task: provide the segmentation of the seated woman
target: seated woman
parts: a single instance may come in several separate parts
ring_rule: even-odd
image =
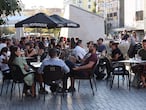
[[[26,43],[25,47],[26,45],[25,53],[25,57],[32,57],[34,58],[29,60],[31,61],[37,61],[37,52],[34,47],[34,44],[32,43]]]
[[[0,66],[3,76],[7,79],[11,79],[12,77],[10,73],[10,70],[8,64],[8,54],[7,56],[8,49],[9,48],[5,47],[1,49],[3,50],[0,51]]]
[[[27,76],[24,77],[24,84],[23,93],[26,95],[30,95],[28,90],[30,87],[31,96],[34,97],[35,97],[35,88],[34,81],[34,77],[33,73],[29,74],[27,73],[31,73],[29,71],[30,69],[28,65],[27,64],[26,60],[22,57],[21,56],[21,52],[19,47],[12,47],[10,51],[11,51],[11,55],[9,61],[9,65],[15,64],[19,66],[22,71],[23,74]],[[26,75],[27,74],[29,75]]]

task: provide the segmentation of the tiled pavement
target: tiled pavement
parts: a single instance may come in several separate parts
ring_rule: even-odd
[[[73,94],[69,93],[65,94],[64,99],[63,97],[61,101],[61,94],[53,95],[50,93],[46,96],[46,100],[44,103],[43,96],[38,97],[34,99],[30,98],[24,98],[22,101],[18,96],[17,91],[16,89],[15,94],[12,100],[10,102],[9,93],[11,91],[8,91],[8,95],[5,94],[5,93],[1,96],[0,97],[0,110],[146,110],[146,89],[139,89],[133,88],[129,91],[127,88],[126,84],[123,86],[122,82],[120,85],[120,89],[119,87],[118,89],[116,83],[111,91],[109,88],[109,86],[107,86],[105,81],[97,81],[97,92],[95,92],[95,96],[93,96],[89,85],[88,82],[89,81],[85,81],[81,82],[80,90],[78,93],[77,90],[73,96],[71,95]],[[1,84],[0,82],[0,86],[1,88]]]

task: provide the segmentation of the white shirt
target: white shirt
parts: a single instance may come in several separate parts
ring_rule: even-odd
[[[7,47],[7,44],[5,43],[0,43],[0,52],[2,48]]]
[[[45,59],[44,59],[39,69],[38,70],[39,73],[43,73],[43,70],[45,66],[49,65],[53,65],[60,66],[63,72],[65,73],[69,73],[70,71],[69,67],[66,65],[64,61],[58,58],[47,58]]]
[[[6,56],[2,55],[0,57],[0,65],[1,71],[4,71],[9,69],[9,68],[8,64],[2,63],[5,58],[6,60]]]
[[[76,58],[79,59],[79,58],[83,59],[87,52],[86,53],[85,49],[79,46],[76,46],[73,50],[73,56],[74,54]]]

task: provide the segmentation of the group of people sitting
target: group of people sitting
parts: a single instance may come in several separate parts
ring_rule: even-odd
[[[35,85],[35,79],[39,79],[38,80],[40,84],[40,88],[39,93],[47,93],[47,91],[43,88],[42,83],[43,85],[43,71],[46,65],[53,65],[60,66],[62,70],[65,74],[65,79],[66,79],[63,83],[63,89],[60,90],[71,92],[75,91],[74,82],[75,84],[74,77],[74,76],[85,77],[90,75],[90,71],[89,73],[88,71],[93,69],[98,61],[99,61],[101,55],[106,57],[105,58],[107,59],[106,62],[108,65],[108,73],[110,73],[111,69],[110,61],[117,61],[125,59],[121,51],[118,47],[119,43],[112,41],[109,42],[109,47],[110,53],[107,53],[107,48],[103,43],[103,39],[99,38],[96,43],[92,41],[87,42],[87,46],[88,50],[87,51],[83,48],[82,41],[83,40],[77,39],[76,43],[73,39],[66,41],[66,44],[69,46],[64,46],[64,40],[62,37],[56,46],[54,40],[51,41],[54,43],[50,43],[50,46],[46,47],[42,44],[45,42],[38,42],[37,40],[34,44],[34,42],[25,42],[25,47],[20,45],[23,41],[19,44],[15,42],[14,45],[11,45],[3,47],[0,52],[0,64],[1,70],[4,76],[10,78],[12,78],[11,74],[7,74],[11,71],[9,67],[10,65],[15,64],[19,66],[25,76],[24,79],[24,85],[23,92],[26,96],[31,94],[32,98],[36,96]],[[42,59],[42,63],[40,67],[35,72],[29,71],[31,66],[28,62],[24,57],[33,57],[36,59],[37,54],[38,55],[42,55],[47,51],[48,54]],[[62,50],[66,48],[71,50],[69,56],[65,59],[60,59],[60,54],[58,57],[58,49]],[[146,59],[146,40],[143,40],[143,47],[142,49],[138,51],[139,56],[144,60]],[[57,91],[58,85],[50,83],[50,90],[53,92]],[[143,86],[146,86],[145,79],[146,79],[146,75],[142,73],[141,78],[143,82]],[[67,79],[70,78],[71,85],[67,89]],[[40,49],[36,50],[35,45],[35,44],[37,42],[37,47]],[[109,54],[110,57],[107,58],[105,54]]]
[[[69,77],[71,77],[71,85],[67,90],[67,86],[62,88],[69,91],[75,91],[74,84],[74,80],[73,78],[74,74],[84,76],[88,76],[88,73],[82,72],[80,73],[79,71],[81,70],[92,69],[96,63],[97,61],[97,54],[96,56],[97,45],[92,43],[89,47],[89,51],[90,55],[87,56],[89,57],[86,57],[80,66],[75,65],[76,62],[74,62],[76,59],[73,60],[74,57],[70,56],[71,57],[67,60],[69,61],[63,61],[63,60],[58,58],[58,49],[54,47],[52,48],[48,48],[48,54],[46,58],[42,61],[42,64],[38,70],[39,71],[31,72],[29,71],[31,66],[29,65],[24,56],[29,57],[33,57],[35,58],[37,51],[33,48],[33,44],[31,43],[26,43],[26,46],[23,52],[21,48],[17,45],[12,45],[8,48],[9,47],[3,47],[0,54],[1,70],[4,76],[7,77],[12,78],[11,73],[10,67],[14,64],[19,66],[23,74],[25,75],[24,80],[24,84],[23,93],[26,95],[30,95],[30,93],[32,97],[34,97],[36,96],[35,89],[35,78],[36,76],[39,81],[40,85],[40,88],[39,93],[47,93],[46,89],[45,91],[42,85],[43,81],[43,70],[45,66],[50,65],[57,65],[61,67],[62,68],[62,72],[66,73],[66,79]],[[55,85],[52,85],[51,90],[53,92],[55,91],[53,87]],[[80,42],[79,40],[78,44]],[[9,53],[11,54],[8,54]],[[67,63],[68,62],[70,63]]]

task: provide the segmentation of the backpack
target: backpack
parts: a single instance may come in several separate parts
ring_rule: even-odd
[[[137,55],[137,51],[142,48],[142,44],[140,43],[138,43],[134,45],[130,45],[130,46],[127,53],[129,57],[130,58],[136,57],[135,56],[136,53]]]

